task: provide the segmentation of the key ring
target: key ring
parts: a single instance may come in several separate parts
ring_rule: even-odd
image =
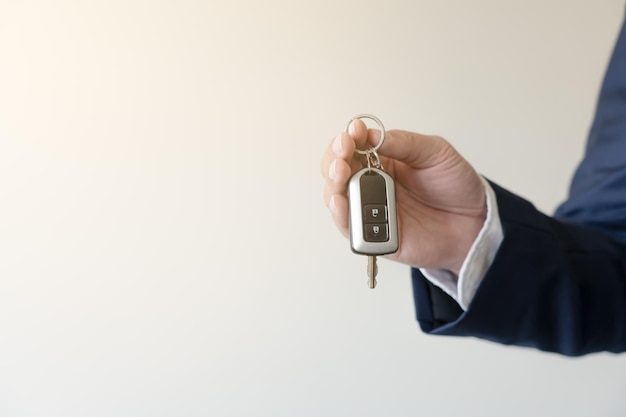
[[[380,159],[376,151],[370,150],[365,152],[367,161],[368,169],[375,168],[382,169],[382,165],[380,161]]]
[[[359,114],[351,119],[348,123],[345,131],[349,132],[350,125],[354,120],[359,119],[370,119],[376,122],[380,126],[381,136],[379,142],[375,146],[370,148],[366,150],[355,149],[356,152],[363,155],[367,155],[373,153],[375,154],[379,148],[380,148],[384,141],[386,132],[381,120],[374,116],[370,114]],[[378,158],[377,154],[375,158]],[[369,162],[369,155],[368,160]]]

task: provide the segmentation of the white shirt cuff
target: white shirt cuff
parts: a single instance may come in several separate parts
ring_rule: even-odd
[[[443,269],[435,269],[419,268],[423,275],[432,283],[440,288],[454,299],[463,310],[467,309],[472,300],[477,289],[490,266],[503,239],[503,233],[498,211],[497,203],[494,191],[487,181],[482,178],[486,193],[487,214],[484,224],[473,243],[462,265],[458,276],[450,271]]]

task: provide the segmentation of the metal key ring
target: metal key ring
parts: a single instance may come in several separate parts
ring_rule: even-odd
[[[380,148],[384,141],[385,137],[385,129],[380,119],[370,114],[359,114],[351,119],[348,123],[345,131],[349,133],[349,128],[351,123],[357,119],[370,119],[376,122],[380,126],[381,136],[379,142],[373,147],[366,150],[355,149],[356,152],[360,154],[367,155],[368,153],[375,152]]]

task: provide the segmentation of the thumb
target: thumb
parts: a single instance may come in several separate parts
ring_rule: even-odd
[[[378,151],[380,155],[400,161],[415,168],[426,168],[442,162],[450,153],[453,149],[449,143],[439,136],[424,135],[412,132],[400,130],[392,130],[386,132],[383,143]],[[380,132],[376,130],[370,130],[368,140],[369,143],[375,144],[379,142]]]

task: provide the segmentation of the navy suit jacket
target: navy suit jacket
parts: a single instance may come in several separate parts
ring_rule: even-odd
[[[526,346],[573,356],[599,351],[626,352],[626,23],[623,23],[602,87],[584,158],[574,175],[568,200],[559,207],[554,217],[546,216],[534,208],[532,204],[493,183],[504,234],[504,238],[493,263],[487,272],[467,310],[463,312],[455,301],[423,277],[419,270],[411,269],[417,317],[424,332],[440,335],[473,336],[505,344]]]

